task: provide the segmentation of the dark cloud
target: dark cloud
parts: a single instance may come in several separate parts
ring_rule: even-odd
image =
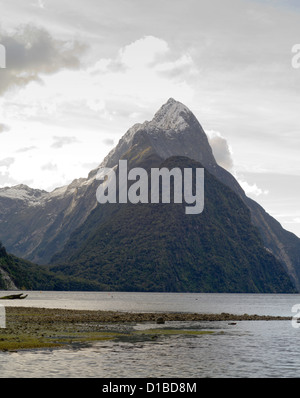
[[[0,69],[0,95],[9,89],[16,86],[23,86],[32,81],[40,81],[42,74],[52,74],[57,72],[62,69],[76,69],[80,67],[80,58],[86,49],[86,46],[78,42],[73,42],[58,40],[54,38],[44,29],[29,25],[21,27],[11,35],[4,32],[0,32],[0,41],[6,50],[6,69]]]

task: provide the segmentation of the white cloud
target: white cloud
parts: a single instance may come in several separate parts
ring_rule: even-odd
[[[71,2],[10,0],[1,10],[2,37],[11,40],[12,48],[22,50],[12,58],[17,66],[12,75],[3,75],[9,71],[1,71],[0,90],[8,84],[17,89],[6,91],[0,100],[0,122],[10,128],[9,133],[0,134],[0,147],[6,157],[16,157],[16,161],[4,172],[9,174],[10,181],[25,182],[32,178],[35,188],[61,185],[75,177],[87,175],[84,165],[100,162],[107,153],[109,140],[116,142],[131,125],[152,117],[154,112],[171,96],[184,103],[194,112],[206,131],[221,131],[222,135],[213,139],[214,152],[218,162],[231,171],[273,172],[300,175],[299,148],[299,72],[291,67],[291,46],[299,40],[299,13],[284,7],[273,7],[278,1],[229,0],[224,4],[218,0],[208,2],[171,0],[152,2],[150,7],[147,1],[75,0]],[[282,187],[279,183],[265,184],[257,175],[250,180],[246,174],[243,180],[246,191],[263,203],[266,209],[282,207],[282,196],[292,198],[299,204],[299,184],[286,182],[279,201],[275,186]],[[37,24],[44,28],[36,28],[27,37],[32,49],[25,46],[15,27]],[[76,137],[81,143],[71,143],[59,150],[51,147],[54,137]],[[57,171],[40,172],[40,166],[47,164],[57,164]],[[76,44],[87,42],[89,51],[84,53],[82,47]],[[293,192],[286,190],[289,183]],[[292,3],[281,0],[282,4]]]
[[[160,72],[165,71],[171,72],[185,67],[190,68],[192,61],[190,56],[182,54],[176,59],[169,63],[168,59],[172,57],[172,51],[164,40],[150,36],[146,36],[123,47],[116,53],[114,58],[108,59],[98,59],[97,62],[84,70],[62,71],[51,76],[43,77],[44,85],[32,84],[18,94],[18,98],[14,98],[13,105],[8,101],[5,105],[12,117],[16,111],[25,118],[48,118],[50,123],[51,117],[55,115],[55,121],[65,120],[65,116],[68,115],[69,124],[76,121],[80,115],[88,116],[87,111],[94,118],[116,122],[116,115],[122,114],[126,118],[134,113],[139,114],[140,109],[147,109],[155,104],[154,108],[161,106],[169,97],[173,97],[184,102],[190,102],[193,97],[194,92],[191,86],[187,83],[183,73],[180,78],[173,81],[170,75]],[[124,124],[123,128],[131,127]]]
[[[170,49],[166,41],[156,37],[150,36],[146,36],[126,46],[119,51],[120,62],[128,68],[135,70],[140,69],[144,69],[152,66],[160,56],[164,55],[170,51]]]
[[[1,123],[0,124],[0,133],[8,132],[10,129],[8,125]]]
[[[290,216],[291,217],[286,220],[285,221],[286,224],[300,224],[300,217],[294,217],[290,218],[292,217]],[[286,218],[288,217],[286,216],[285,216]]]
[[[109,146],[113,146],[114,142],[114,140],[107,138],[108,139],[104,139],[102,142],[106,145]]]
[[[41,166],[41,170],[56,171],[57,171],[58,168],[57,165],[50,162]]]
[[[229,171],[233,168],[232,150],[227,141],[226,138],[223,137],[220,132],[214,131],[206,131],[208,138],[210,144],[212,148],[214,156],[218,164]]]
[[[66,136],[68,137],[52,137],[54,138],[54,142],[51,146],[52,148],[59,149],[67,145],[74,144],[74,143],[78,143],[78,141],[76,137],[70,137]]]
[[[258,197],[262,195],[268,195],[269,193],[269,191],[268,190],[264,190],[258,187],[257,184],[250,184],[246,181],[238,179],[238,181],[241,186],[245,192],[247,196],[254,197]]]
[[[114,111],[118,112],[118,103],[123,110],[125,104],[134,102],[136,109],[132,106],[130,114],[142,105],[146,107],[150,104],[156,103],[160,105],[171,96],[183,101],[192,99],[193,94],[193,90],[184,77],[176,81],[171,80],[171,72],[183,68],[190,68],[192,61],[191,57],[186,54],[182,54],[176,59],[169,60],[173,57],[171,49],[166,41],[156,37],[150,36],[146,36],[131,43],[120,49],[116,57],[110,60],[99,60],[97,64],[98,70],[94,67],[87,71],[91,76],[95,73],[97,77],[92,81],[99,87],[98,96],[98,101],[101,101],[102,110],[104,107],[102,103],[111,104]],[[100,75],[105,66],[105,75]]]
[[[13,164],[15,160],[13,157],[10,157],[0,160],[0,166],[4,166],[8,167],[12,164]]]
[[[23,153],[31,151],[35,149],[37,149],[37,147],[35,146],[28,146],[30,147],[25,147],[21,148],[16,151],[18,153]]]
[[[16,183],[16,182],[10,175],[10,168],[15,162],[15,158],[13,157],[6,157],[8,158],[1,159],[0,162],[0,187],[4,187],[4,186]]]
[[[10,157],[18,153],[15,164],[9,170],[12,180],[26,181],[30,175],[33,180],[33,186],[48,190],[55,186],[63,185],[78,177],[86,176],[86,168],[81,165],[96,162],[100,164],[107,154],[108,147],[118,140],[134,123],[146,121],[171,96],[188,105],[192,100],[194,92],[189,83],[185,81],[184,73],[177,73],[180,68],[190,70],[193,61],[186,53],[175,55],[166,40],[151,36],[145,36],[122,47],[110,58],[98,58],[95,63],[86,68],[69,70],[61,69],[52,74],[43,75],[43,84],[32,80],[21,91],[8,93],[1,99],[0,120],[5,120],[5,124],[10,126],[10,135],[0,135],[0,146]],[[57,170],[45,169],[44,165],[57,164]],[[166,72],[177,72],[175,79]]]

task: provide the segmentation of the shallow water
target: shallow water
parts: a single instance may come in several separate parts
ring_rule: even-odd
[[[201,322],[167,323],[161,328],[183,328],[201,330],[213,330],[214,334],[197,336],[185,335],[159,336],[155,341],[148,338],[131,341],[124,340],[99,342],[86,346],[75,346],[62,349],[48,350],[32,350],[8,353],[0,353],[0,377],[46,377],[50,378],[71,377],[105,378],[114,377],[186,377],[190,378],[215,377],[235,377],[242,378],[275,377],[300,377],[300,329],[293,327],[291,321],[243,321],[231,326],[226,322]],[[150,312],[163,312],[168,311],[214,313],[228,312],[238,314],[280,315],[291,316],[296,314],[291,312],[293,306],[300,303],[299,295],[171,294],[113,293],[35,292],[28,292],[29,296],[24,300],[5,303],[15,305],[55,308],[92,309]],[[136,329],[156,327],[157,325],[136,325]]]
[[[0,300],[0,305],[11,306],[18,306],[48,308],[83,309],[84,310],[106,310],[132,312],[175,312],[208,313],[219,313],[226,312],[236,314],[247,314],[269,315],[292,316],[291,308],[295,305],[300,303],[300,295],[296,294],[279,295],[273,294],[208,294],[186,293],[139,293],[117,292],[57,292],[23,291],[29,296],[24,300]],[[15,292],[0,291],[0,297],[17,293]]]

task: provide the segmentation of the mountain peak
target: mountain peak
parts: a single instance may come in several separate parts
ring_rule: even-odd
[[[24,184],[20,184],[15,186],[9,187],[5,187],[0,189],[0,197],[4,197],[9,198],[18,199],[30,202],[35,202],[39,200],[47,194],[47,191],[31,188]]]
[[[121,138],[118,144],[106,157],[99,167],[114,167],[122,156],[137,142],[136,139],[142,135],[146,136],[149,144],[157,155],[163,159],[173,156],[184,156],[200,162],[206,167],[214,167],[216,163],[206,135],[202,127],[197,119],[191,111],[183,104],[171,97],[155,114],[151,121],[146,121],[141,124],[136,124],[127,131],[125,135]]]
[[[158,111],[155,115],[151,122],[147,125],[150,127],[157,127],[164,130],[177,130],[181,131],[187,128],[189,124],[191,118],[195,119],[192,113],[186,106],[172,98],[170,98]]]

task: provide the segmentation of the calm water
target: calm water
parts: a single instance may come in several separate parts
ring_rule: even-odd
[[[225,322],[185,322],[184,327],[188,329],[215,330],[215,334],[199,336],[164,336],[155,341],[108,341],[95,343],[88,347],[76,347],[54,350],[29,350],[20,352],[0,353],[0,377],[90,377],[108,378],[113,377],[223,377],[247,377],[251,378],[266,377],[300,377],[300,329],[292,327],[291,321],[243,321],[233,326]],[[1,305],[31,306],[49,308],[90,309],[141,312],[183,312],[216,313],[226,312],[238,314],[281,315],[293,317],[292,307],[300,302],[300,295],[208,294],[104,293],[48,292],[28,292],[28,298],[20,301],[1,301]],[[184,328],[182,323],[166,323],[163,327]],[[7,292],[0,292],[0,296],[10,294]],[[145,325],[135,325],[138,330]],[[147,328],[159,326],[147,324]]]

